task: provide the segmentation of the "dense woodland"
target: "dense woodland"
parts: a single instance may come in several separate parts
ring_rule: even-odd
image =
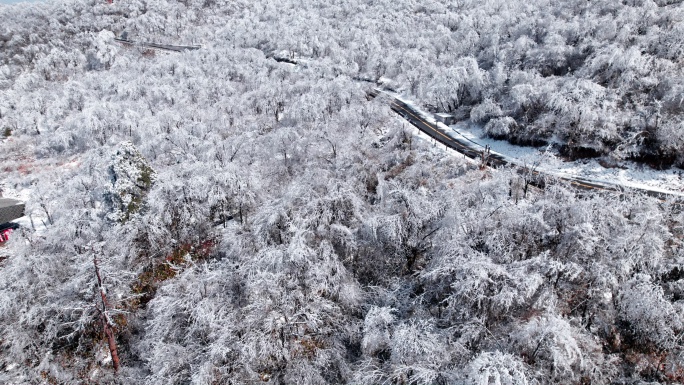
[[[641,159],[661,167],[682,165],[684,141],[684,4],[677,1],[550,1],[272,0],[98,1],[71,0],[0,7],[0,191],[28,193],[27,210],[31,222],[0,250],[0,382],[11,384],[631,384],[684,382],[684,218],[680,203],[629,193],[583,192],[551,179],[541,191],[513,169],[485,170],[424,138],[390,110],[388,99],[365,97],[377,80],[434,110],[465,113],[491,135],[520,143],[554,143],[570,155]],[[125,31],[132,40],[203,45],[201,50],[173,53],[118,45],[113,38]]]

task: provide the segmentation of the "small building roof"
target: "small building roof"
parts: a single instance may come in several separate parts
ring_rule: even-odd
[[[0,224],[12,221],[21,217],[24,216],[24,211],[25,207],[24,203],[20,201],[15,199],[5,198],[0,198]]]
[[[0,196],[0,208],[2,208],[19,205],[24,204],[20,201],[15,199],[7,198],[1,198]]]

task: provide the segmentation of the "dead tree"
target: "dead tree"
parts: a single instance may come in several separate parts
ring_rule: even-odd
[[[104,287],[99,269],[97,257],[94,255],[93,260],[97,280],[98,288],[100,295],[100,303],[96,306],[100,315],[100,320],[102,323],[105,336],[106,337],[112,360],[113,365],[115,372],[118,372],[120,364],[114,332],[115,325],[110,316],[108,310],[109,306],[107,301],[106,292]]]
[[[484,151],[482,151],[480,161],[479,169],[484,171],[487,167],[489,162],[489,158],[491,154],[491,149],[489,145],[486,145]]]

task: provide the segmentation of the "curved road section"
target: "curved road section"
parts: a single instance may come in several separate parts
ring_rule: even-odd
[[[642,188],[627,187],[616,183],[611,183],[555,173],[551,171],[543,171],[529,170],[529,165],[522,164],[514,159],[498,153],[490,153],[489,150],[465,138],[456,138],[447,134],[443,128],[448,127],[438,122],[434,118],[401,100],[395,94],[376,88],[367,93],[371,99],[383,93],[391,97],[391,109],[421,131],[443,144],[469,158],[480,161],[491,167],[514,166],[522,173],[532,173],[534,177],[531,184],[543,187],[543,177],[548,176],[566,181],[573,186],[583,190],[600,190],[621,192],[627,190],[638,191],[648,195],[663,199],[669,196],[684,197],[683,193],[668,191],[661,191]]]
[[[176,45],[162,44],[150,42],[137,42],[120,38],[114,38],[114,41],[124,45],[131,46],[138,46],[148,48],[161,50],[175,52],[181,52],[191,50],[196,50],[201,48],[201,46],[194,45],[190,46],[182,45]]]

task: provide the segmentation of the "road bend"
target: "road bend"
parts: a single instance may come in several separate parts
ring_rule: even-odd
[[[597,190],[622,192],[626,190],[638,191],[665,201],[668,196],[684,197],[682,193],[660,191],[608,183],[591,179],[564,175],[558,175],[544,171],[530,170],[529,165],[518,163],[499,154],[494,153],[482,155],[485,149],[473,142],[451,136],[441,129],[434,119],[424,117],[424,113],[394,96],[379,89],[374,89],[368,93],[370,100],[382,93],[389,95],[392,99],[390,106],[392,110],[401,116],[418,129],[439,142],[471,159],[485,161],[487,166],[494,168],[509,166],[517,168],[519,173],[527,173],[531,172],[533,176],[531,184],[543,188],[543,177],[547,176],[563,180],[575,187],[582,190]]]

